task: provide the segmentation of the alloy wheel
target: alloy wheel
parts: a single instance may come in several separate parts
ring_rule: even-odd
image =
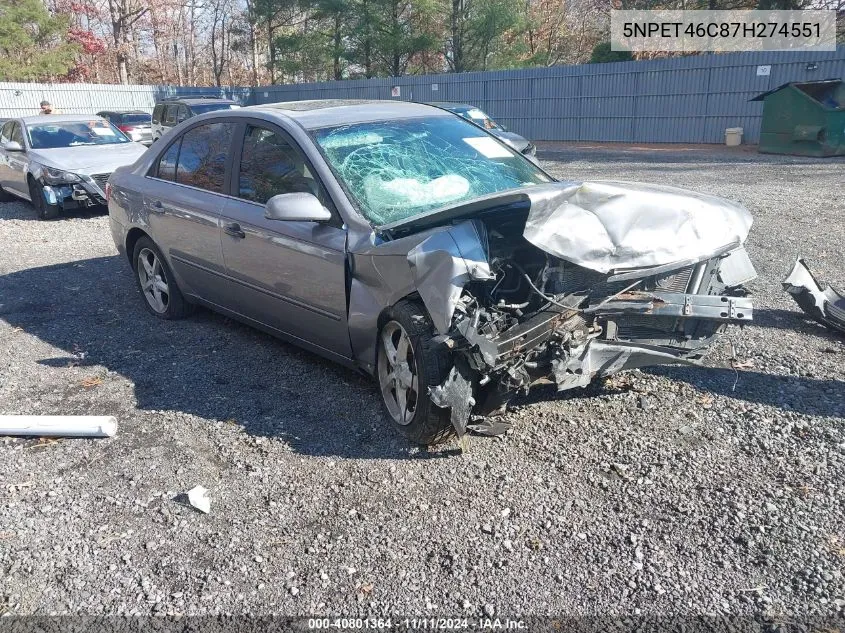
[[[378,371],[380,388],[388,411],[396,423],[404,426],[410,424],[416,412],[419,390],[418,370],[412,342],[402,325],[395,321],[390,321],[383,328],[381,334],[381,344],[379,348]]]
[[[143,248],[139,253],[138,259],[137,272],[143,295],[150,306],[157,314],[164,314],[168,309],[170,297],[170,292],[167,278],[161,262],[155,252],[147,248]]]

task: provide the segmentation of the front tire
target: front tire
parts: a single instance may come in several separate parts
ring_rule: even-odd
[[[429,388],[439,385],[447,378],[452,366],[452,361],[446,347],[433,342],[435,331],[426,311],[417,303],[410,301],[401,301],[393,307],[379,333],[377,363],[377,373],[381,395],[387,414],[405,436],[413,442],[426,445],[441,443],[454,434],[449,410],[435,406],[429,397]]]
[[[168,265],[159,249],[152,240],[147,237],[140,237],[135,245],[132,260],[136,283],[143,298],[145,307],[156,317],[167,320],[181,319],[189,315],[195,307],[185,300]]]
[[[61,208],[57,205],[47,203],[44,196],[43,186],[34,180],[30,180],[29,185],[30,195],[31,201],[35,209],[38,220],[50,220],[55,219],[59,216]]]

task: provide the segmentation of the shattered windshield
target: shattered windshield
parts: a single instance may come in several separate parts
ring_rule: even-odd
[[[327,160],[365,217],[377,226],[406,219],[427,211],[507,190],[549,182],[550,178],[518,153],[459,117],[431,117],[347,125],[317,130],[313,135]]]

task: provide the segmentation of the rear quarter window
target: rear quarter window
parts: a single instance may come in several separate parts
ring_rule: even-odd
[[[175,180],[177,163],[181,141],[181,139],[177,139],[165,152],[158,161],[155,174],[158,178],[171,181]]]

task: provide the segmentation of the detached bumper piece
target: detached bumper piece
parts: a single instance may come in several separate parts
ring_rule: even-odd
[[[845,294],[829,286],[823,287],[809,269],[805,261],[799,258],[789,274],[782,283],[784,290],[790,294],[802,310],[815,321],[829,328],[845,333]]]

